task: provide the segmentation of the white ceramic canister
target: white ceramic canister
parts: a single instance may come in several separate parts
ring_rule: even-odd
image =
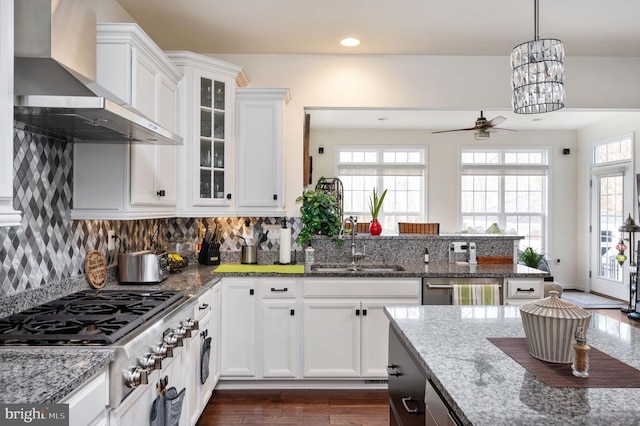
[[[529,352],[534,357],[541,360],[554,363],[571,363],[572,342],[576,328],[580,326],[587,331],[591,316],[590,312],[571,303],[560,299],[557,292],[551,291],[549,297],[523,305],[520,310]]]

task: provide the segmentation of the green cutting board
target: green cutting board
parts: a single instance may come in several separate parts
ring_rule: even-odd
[[[261,265],[253,264],[255,265],[247,264],[224,264],[217,267],[213,272],[220,273],[265,273],[288,274],[300,274],[304,273],[304,264],[296,265]]]

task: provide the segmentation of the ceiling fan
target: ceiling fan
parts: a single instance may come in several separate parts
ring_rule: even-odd
[[[433,131],[432,134],[441,133],[463,131],[475,131],[474,136],[475,140],[489,139],[491,132],[501,133],[516,132],[516,130],[495,127],[499,124],[507,120],[502,116],[498,116],[490,120],[486,120],[481,110],[480,115],[476,120],[474,127],[457,129],[438,131]]]

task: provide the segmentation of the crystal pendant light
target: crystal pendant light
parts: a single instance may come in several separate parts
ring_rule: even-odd
[[[534,114],[555,111],[564,107],[565,98],[564,81],[564,48],[562,42],[556,39],[539,39],[539,13],[538,0],[534,0],[534,25],[535,29],[534,40],[520,44],[513,49],[511,56],[512,76],[511,80],[513,92],[512,97],[512,105],[515,113],[524,114]]]

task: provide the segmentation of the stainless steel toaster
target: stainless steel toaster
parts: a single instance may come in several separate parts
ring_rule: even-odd
[[[162,281],[168,277],[170,273],[170,269],[168,255],[166,252],[159,253],[149,250],[125,253],[120,253],[118,259],[118,281],[121,283],[141,284],[148,283],[157,283]]]

